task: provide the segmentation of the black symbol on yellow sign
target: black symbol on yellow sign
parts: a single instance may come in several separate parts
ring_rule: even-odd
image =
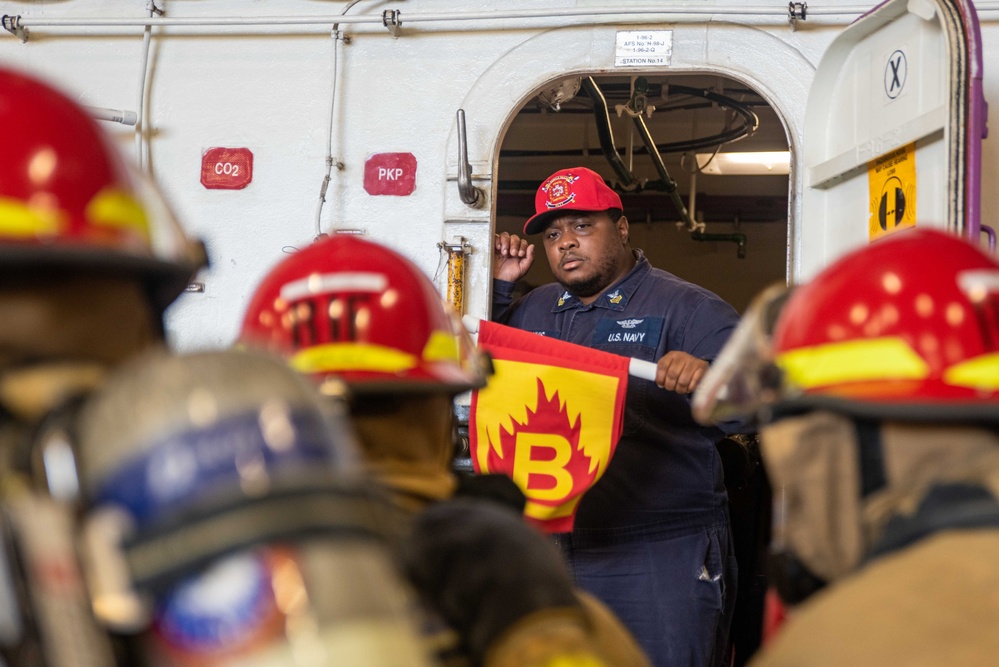
[[[904,52],[900,50],[896,50],[890,55],[885,68],[884,77],[884,88],[887,96],[891,99],[897,98],[901,93],[906,81],[907,69],[907,62]]]
[[[891,151],[868,163],[869,207],[869,217],[868,222],[869,236],[872,240],[901,228],[914,226],[917,209],[917,184],[915,143],[911,143]]]
[[[897,176],[892,176],[883,184],[878,211],[878,216],[880,228],[885,231],[889,231],[900,225],[904,218],[906,206],[906,197],[901,180]]]

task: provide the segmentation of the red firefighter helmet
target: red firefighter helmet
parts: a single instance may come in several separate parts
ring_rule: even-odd
[[[963,411],[999,413],[999,262],[963,240],[942,231],[919,228],[892,235],[841,259],[792,294],[777,320],[773,340],[776,364],[783,370],[785,382],[808,394],[883,405],[892,405],[916,413],[933,406]]]
[[[349,235],[335,235],[317,242],[285,259],[271,270],[258,287],[245,313],[240,337],[243,344],[263,346],[288,357],[293,367],[320,380],[331,377],[344,381],[354,393],[392,393],[414,391],[455,393],[484,385],[487,365],[472,343],[457,317],[445,306],[433,284],[412,262],[386,247]]]
[[[204,263],[203,248],[187,239],[153,186],[139,177],[127,164],[110,139],[79,105],[51,86],[24,74],[0,67],[0,124],[3,128],[3,146],[0,173],[0,271],[21,273],[32,270],[51,271],[71,269],[118,273],[139,278],[148,286],[151,302],[162,310],[182,291],[195,271]]]
[[[702,382],[693,400],[697,420],[705,422],[747,413],[767,404],[783,409],[828,407],[863,416],[924,420],[999,420],[999,261],[955,235],[938,230],[917,228],[898,232],[844,256],[788,295],[770,292],[769,301],[751,307],[739,328]]]

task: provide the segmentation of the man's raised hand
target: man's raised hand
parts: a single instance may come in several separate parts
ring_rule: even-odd
[[[524,276],[533,263],[535,250],[533,245],[525,239],[504,232],[495,235],[494,242],[493,271],[493,278],[511,282],[515,282]]]

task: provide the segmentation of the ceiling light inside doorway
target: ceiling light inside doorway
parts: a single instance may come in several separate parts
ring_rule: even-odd
[[[746,152],[718,153],[713,156],[709,153],[696,153],[697,164],[702,174],[723,175],[785,175],[789,174],[790,155],[789,151],[769,151],[765,152]]]
[[[556,112],[560,111],[561,105],[575,97],[579,90],[581,83],[581,77],[575,77],[563,80],[540,92],[537,97],[539,104]]]

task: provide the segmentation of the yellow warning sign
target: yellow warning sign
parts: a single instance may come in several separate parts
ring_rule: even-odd
[[[892,151],[868,163],[868,175],[870,198],[869,239],[873,240],[899,229],[914,226],[916,219],[916,186],[915,143],[911,143]]]

